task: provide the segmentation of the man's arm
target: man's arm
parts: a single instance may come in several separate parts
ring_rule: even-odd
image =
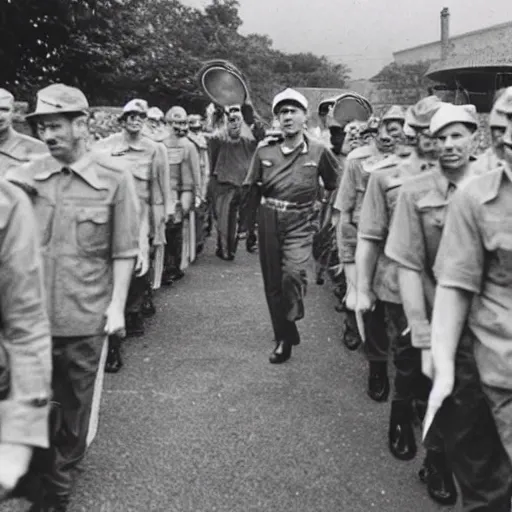
[[[173,214],[173,205],[171,191],[170,170],[166,147],[161,143],[157,143],[157,150],[153,162],[154,171],[153,174],[156,178],[162,195],[166,219]]]
[[[194,157],[192,149],[197,153],[197,150],[187,145],[184,148],[185,153],[181,167],[182,176],[181,177],[182,188],[181,193],[180,200],[183,212],[186,216],[192,207],[194,196],[195,181]]]
[[[334,206],[340,213],[339,224],[340,222],[340,237],[342,262],[345,264],[355,264],[355,253],[357,242],[357,227],[354,222],[353,215],[356,207],[357,193],[356,187],[357,181],[357,173],[362,172],[360,162],[353,160],[349,162],[346,170],[343,174],[335,201]]]
[[[335,190],[338,182],[341,171],[339,163],[335,156],[330,149],[326,149],[322,153],[318,166],[319,174],[322,179],[324,186],[327,191],[331,191]]]

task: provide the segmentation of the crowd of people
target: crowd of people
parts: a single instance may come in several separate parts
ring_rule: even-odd
[[[250,103],[214,108],[209,120],[175,105],[165,112],[141,99],[132,99],[122,108],[118,132],[92,136],[88,99],[79,89],[58,83],[38,91],[35,111],[27,116],[36,137],[23,136],[12,128],[14,96],[0,88],[0,280],[2,332],[0,347],[0,500],[22,495],[34,502],[31,511],[62,512],[68,509],[76,469],[97,431],[103,372],[120,372],[123,338],[144,335],[144,319],[157,313],[153,298],[159,288],[173,286],[203,252],[206,238],[216,232],[216,257],[234,264],[241,239],[249,253],[258,252],[275,344],[268,362],[277,365],[287,362],[301,339],[297,323],[304,317],[309,268],[313,255],[318,285],[331,276],[343,325],[341,337],[349,353],[362,348],[367,361],[367,395],[376,402],[390,401],[388,444],[390,453],[399,460],[412,460],[418,452],[414,423],[423,423],[426,455],[418,473],[433,501],[452,506],[459,498],[464,511],[510,512],[512,493],[511,351],[508,347],[512,239],[510,234],[508,194],[512,189],[512,87],[498,93],[489,122],[492,147],[475,157],[479,119],[473,105],[453,105],[430,95],[406,109],[394,104],[377,118],[368,100],[354,93],[349,96],[365,120],[335,116],[337,99],[326,100],[319,106],[320,125],[316,131],[308,128],[309,101],[295,89],[285,89],[272,102],[273,124],[267,130]],[[389,360],[394,364],[394,383],[389,381]]]

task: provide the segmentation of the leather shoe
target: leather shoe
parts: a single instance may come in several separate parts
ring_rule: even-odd
[[[371,399],[377,402],[385,402],[388,398],[390,387],[387,372],[387,362],[369,362],[369,368],[368,387],[367,394]]]
[[[148,297],[144,302],[141,307],[141,311],[143,316],[148,317],[155,315],[156,311],[156,309],[152,300]]]
[[[351,351],[354,351],[358,349],[362,342],[360,335],[358,331],[356,319],[354,313],[350,311],[346,313],[344,324],[344,328],[343,341],[346,348]],[[383,372],[387,382],[387,365],[384,365]],[[389,391],[389,384],[388,389]],[[387,399],[387,393],[386,396]]]
[[[28,512],[67,512],[69,502],[68,498],[59,498],[55,497],[51,498],[47,495],[45,498],[33,504],[30,508]]]
[[[291,356],[292,349],[292,345],[285,341],[279,341],[269,357],[270,364],[279,364],[283,363],[288,360]]]
[[[390,451],[395,458],[406,461],[414,458],[417,452],[417,448],[412,423],[412,410],[409,402],[402,400],[396,400],[392,402],[388,439]]]
[[[119,347],[111,347],[108,352],[106,361],[105,366],[105,373],[118,373],[122,367],[123,363],[121,358],[120,349]]]
[[[457,500],[457,493],[452,473],[447,466],[444,454],[439,453],[435,453],[428,451],[422,467],[419,472],[420,480],[427,485],[427,489],[430,496],[434,501],[440,504],[449,506],[455,504]]]
[[[257,248],[257,239],[255,234],[252,233],[248,235],[246,242],[246,251],[250,253],[252,253],[256,252]]]

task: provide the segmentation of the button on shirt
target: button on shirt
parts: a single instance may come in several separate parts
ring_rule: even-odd
[[[482,382],[490,386],[512,389],[512,322],[511,318],[512,304],[512,170],[506,165],[474,178],[453,196],[436,260],[435,271],[439,285],[466,290],[474,294],[470,311],[467,321],[476,338],[475,355]]]
[[[135,258],[138,253],[139,222],[138,217],[138,203],[133,181],[126,172],[96,161],[93,154],[88,154],[79,161],[64,169],[60,163],[49,155],[14,170],[6,177],[12,181],[25,184],[34,189],[35,193],[32,198],[38,223],[39,238],[44,262],[45,289],[52,332],[52,336],[89,336],[103,333],[105,322],[105,312],[111,300],[113,279],[113,260],[119,258]]]
[[[51,390],[51,342],[50,329],[44,297],[42,263],[38,245],[36,220],[28,197],[23,191],[2,179],[0,185],[0,313],[2,322],[0,344],[4,345],[9,355],[11,378],[11,391],[6,400],[0,401],[0,442],[22,444],[41,447],[49,447],[48,419]]]
[[[17,132],[13,129],[11,129],[8,136],[0,145],[0,177],[4,177],[10,169],[18,167],[37,157],[48,153],[46,145],[39,140]]]
[[[371,167],[367,167],[370,177],[366,193],[362,204],[358,236],[362,239],[378,242],[381,251],[378,259],[373,282],[373,289],[379,300],[400,304],[401,300],[399,291],[397,265],[384,254],[384,246],[388,235],[388,231],[392,220],[400,187],[410,178],[430,168],[429,164],[414,153],[405,159],[394,154]]]
[[[332,152],[321,143],[305,138],[305,142],[290,152],[285,152],[280,144],[260,143],[255,153],[243,185],[261,184],[262,196],[297,203],[308,203],[316,200],[319,187],[319,179],[320,177],[326,190],[335,190],[338,174],[338,163]]]

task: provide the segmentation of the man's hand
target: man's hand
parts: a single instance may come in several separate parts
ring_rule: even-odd
[[[105,332],[107,335],[118,334],[122,338],[126,337],[125,323],[124,308],[120,307],[116,303],[111,303],[108,307],[105,314],[106,318]]]
[[[375,308],[375,304],[377,299],[376,296],[372,290],[357,290],[357,296],[356,311],[357,311],[363,314],[373,311]]]
[[[148,272],[149,268],[149,260],[147,256],[147,252],[145,251],[139,251],[136,262],[135,267],[135,275],[138,277],[145,275]]]
[[[27,472],[32,456],[32,447],[27,445],[4,443],[0,443],[0,489],[7,491],[11,491],[16,485],[19,479]],[[0,499],[4,497],[1,495]]]
[[[426,376],[433,380],[434,374],[434,370],[432,353],[430,349],[422,349],[421,352],[421,361],[422,373]]]

